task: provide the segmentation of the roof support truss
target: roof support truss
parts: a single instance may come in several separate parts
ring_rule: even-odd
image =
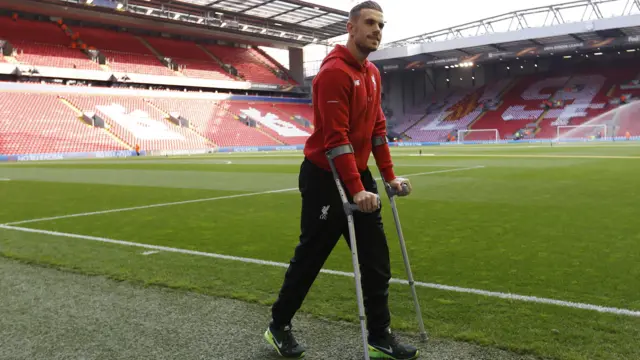
[[[640,13],[640,0],[626,0],[625,7],[620,6],[625,2],[618,0],[578,0],[562,4],[535,8],[508,13],[453,27],[419,35],[386,44],[382,47],[397,47],[428,42],[437,42],[473,36],[478,36],[500,32],[516,31],[521,29],[553,26],[569,22],[586,21],[603,18],[607,16],[622,16]]]
[[[116,0],[119,10],[154,17],[218,28],[223,31],[243,33],[247,35],[264,38],[278,38],[278,40],[298,45],[317,44],[327,44],[326,40],[345,34],[343,23],[348,18],[348,13],[320,5],[316,6],[299,0]],[[60,0],[58,1],[84,5],[89,5],[86,0]]]

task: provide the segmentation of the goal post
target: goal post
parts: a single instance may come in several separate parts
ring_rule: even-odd
[[[601,135],[602,138],[607,138],[608,126],[605,124],[600,124],[588,125],[584,124],[582,125],[561,125],[557,126],[557,139],[587,139],[593,136]]]
[[[477,134],[473,139],[468,141],[487,141],[491,142],[492,141],[496,143],[500,140],[498,129],[462,129],[458,130],[457,143],[463,143],[468,136],[472,134]]]

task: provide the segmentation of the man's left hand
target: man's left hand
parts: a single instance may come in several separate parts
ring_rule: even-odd
[[[408,179],[399,177],[398,177],[393,180],[389,181],[389,185],[397,192],[399,196],[405,196],[410,194],[412,190],[411,184]],[[406,191],[404,187],[403,189],[403,184],[406,184]]]

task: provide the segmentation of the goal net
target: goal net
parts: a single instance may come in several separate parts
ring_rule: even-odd
[[[585,124],[581,125],[563,125],[557,126],[557,140],[580,140],[603,139],[607,138],[607,133],[608,129],[606,124],[598,124],[588,125]]]
[[[498,129],[465,129],[463,130],[458,130],[458,135],[457,137],[458,143],[462,143],[466,141],[472,141],[493,142],[497,143],[500,139]]]

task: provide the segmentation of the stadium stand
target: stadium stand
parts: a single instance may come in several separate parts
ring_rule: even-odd
[[[551,139],[557,136],[557,126],[583,124],[615,108],[611,103],[621,98],[629,99],[640,96],[640,81],[636,80],[638,70],[633,61],[620,61],[608,67],[590,65],[575,66],[571,72],[555,73],[551,72],[522,76],[510,79],[504,79],[476,89],[462,89],[440,93],[434,96],[432,104],[424,104],[410,108],[404,116],[391,127],[393,131],[405,135],[413,141],[438,142],[455,140],[458,130],[464,129],[479,130],[498,130],[501,139],[528,138]],[[464,135],[464,141],[482,141],[495,140],[495,133],[486,132],[470,132]]]
[[[255,52],[245,48],[217,45],[204,45],[205,48],[216,57],[220,59],[223,63],[233,65],[238,71],[240,77],[249,81],[261,83],[266,83],[284,85],[290,85],[287,81],[279,78],[269,69],[267,65],[260,60],[255,56]]]
[[[148,101],[168,113],[176,113],[188,120],[192,129],[219,146],[271,146],[280,145],[280,143],[264,133],[255,128],[250,127],[234,118],[234,115],[229,112],[230,106],[229,102],[221,101],[201,100],[195,99],[186,101],[163,98],[153,98]]]
[[[238,102],[234,101],[229,103],[229,111],[237,117],[246,116],[254,120],[264,132],[282,144],[291,145],[305,144],[304,143],[311,133],[311,129],[306,129],[301,125],[289,120],[280,117],[277,110],[273,104],[258,102]]]
[[[0,92],[0,153],[8,155],[23,154],[58,153],[122,150],[127,147],[110,135],[106,130],[93,127],[86,124],[79,120],[79,114],[63,102],[55,95]]]
[[[65,95],[64,98],[81,112],[94,112],[101,116],[109,126],[112,133],[131,147],[139,145],[146,150],[185,150],[208,149],[215,146],[200,135],[186,127],[178,126],[167,120],[168,116],[141,98],[118,96],[101,96]]]
[[[3,12],[0,18],[0,39],[7,41],[1,43],[0,63],[35,66],[28,70],[29,77],[19,79],[25,83],[47,83],[49,87],[40,94],[2,90],[0,100],[2,128],[1,155],[66,152],[85,152],[130,150],[138,146],[147,151],[206,150],[217,147],[250,146],[276,146],[304,143],[312,128],[313,113],[309,105],[285,102],[267,102],[216,100],[198,96],[176,99],[171,96],[178,82],[170,80],[167,88],[158,80],[151,77],[137,77],[151,84],[94,83],[83,75],[106,81],[112,72],[120,80],[129,80],[118,73],[167,76],[208,80],[224,80],[224,84],[247,81],[286,87],[297,85],[295,81],[289,79],[287,70],[262,50],[252,46],[211,45],[209,38],[200,42],[170,38],[142,32],[130,33],[118,26],[101,27],[91,22],[67,24],[65,19]],[[75,86],[105,86],[113,88],[95,95],[70,92],[51,90],[51,84],[64,84]],[[149,97],[120,95],[118,88],[156,89],[157,94]],[[61,74],[73,76],[73,80],[55,79],[56,68],[75,70]],[[176,124],[171,114],[175,114],[186,122]],[[79,70],[93,70],[106,75],[93,75]],[[51,69],[44,79],[37,75],[46,69]],[[101,124],[94,127],[88,117],[95,119]],[[260,89],[274,89],[264,85]],[[25,66],[18,71],[27,71]]]
[[[274,109],[278,111],[286,118],[300,125],[308,131],[312,131],[314,124],[313,126],[314,113],[311,104],[282,103],[274,103]]]
[[[469,128],[473,130],[486,129],[497,129],[502,139],[508,134],[513,134],[518,130],[526,127],[530,124],[535,124],[539,117],[542,115],[543,111],[539,106],[542,100],[548,99],[552,95],[549,91],[549,87],[564,85],[568,78],[564,78],[544,80],[544,77],[534,75],[524,77],[515,81],[514,86],[501,97],[501,104],[495,111],[488,111],[476,122]],[[488,140],[495,136],[486,132],[476,132],[465,135],[465,140],[469,141]],[[540,84],[539,87],[531,88],[532,84]]]
[[[392,130],[396,133],[404,133],[424,118],[428,109],[426,111],[423,104],[418,106],[413,106],[412,108],[408,109],[404,116],[392,126]]]
[[[271,70],[276,73],[279,71],[285,74],[287,73],[286,69],[266,53],[258,48],[251,48],[250,53],[255,56],[258,60],[262,62]],[[295,80],[289,78],[288,83],[292,85],[299,85]]]
[[[481,115],[484,108],[480,101],[481,98],[491,97],[494,92],[497,85],[504,85],[504,81],[499,83],[487,85],[477,89],[465,90],[459,90],[449,94],[445,98],[438,102],[431,104],[427,111],[427,115],[420,121],[411,125],[405,133],[413,140],[427,142],[435,142],[446,141],[449,134],[455,133],[459,130],[466,129],[469,125]],[[411,121],[417,117],[412,114],[409,121]],[[402,126],[406,126],[406,122]]]
[[[95,62],[89,59],[86,54],[73,46],[74,42],[56,23],[19,19],[15,20],[8,17],[0,17],[0,36],[11,43],[13,47],[13,54],[18,63],[28,65],[34,65],[95,70],[101,70],[100,66]]]
[[[158,57],[137,38],[129,33],[122,33],[99,28],[82,27],[77,29],[80,39],[90,46],[97,47],[106,58],[107,66],[112,70],[118,72],[140,73],[141,74],[154,75],[175,76],[176,74],[160,61]]]
[[[227,73],[217,61],[211,55],[206,53],[204,49],[200,47],[194,42],[160,38],[158,37],[144,37],[144,40],[148,42],[153,48],[163,55],[171,58],[177,63],[180,68],[181,72],[187,76],[216,80],[236,80],[231,74]]]
[[[47,153],[59,150],[66,152],[88,152],[134,148],[138,143],[144,150],[183,150],[208,149],[218,146],[270,146],[303,144],[310,133],[310,129],[278,115],[278,107],[272,103],[266,103],[196,99],[173,99],[169,97],[155,97],[151,98],[116,96],[99,96],[64,94],[59,95],[10,93],[2,92],[0,96],[3,142],[2,154]],[[82,123],[80,117],[85,113],[94,113],[106,122],[105,130]],[[285,108],[297,116],[307,106],[282,103],[276,105]],[[188,126],[181,127],[168,120],[172,113],[188,121]],[[255,121],[255,126],[250,126],[240,118],[243,114]],[[32,141],[34,137],[38,138],[37,142]]]
[[[496,129],[502,140],[528,140],[553,139],[557,136],[559,127],[574,127],[589,122],[627,102],[638,100],[640,85],[639,62],[640,24],[633,13],[640,11],[638,3],[633,10],[610,1],[605,5],[586,0],[578,0],[548,7],[523,9],[390,42],[369,57],[384,70],[383,85],[391,88],[386,105],[394,113],[393,136],[403,141],[429,142],[455,141],[457,132],[463,129],[464,141],[496,141]],[[482,95],[476,102],[482,108],[472,107],[475,89],[505,80],[509,85],[496,95]],[[590,13],[600,13],[600,7],[609,6],[604,17],[592,18]],[[556,23],[545,21],[561,12],[567,16]],[[490,24],[507,24],[507,28],[496,30]],[[593,22],[602,24],[598,31],[593,30]],[[476,111],[482,112],[467,125],[467,120],[475,115]]]
[[[68,23],[65,19],[35,15],[24,17],[6,10],[0,17],[0,37],[2,48],[0,59],[3,82],[52,83],[79,86],[103,87],[109,90],[84,94],[72,91],[46,91],[36,94],[33,89],[0,91],[0,155],[13,154],[131,150],[137,145],[148,151],[207,150],[218,147],[249,147],[303,145],[313,130],[314,112],[309,100],[291,101],[289,90],[299,85],[290,76],[289,71],[256,45],[235,41],[229,33],[222,39],[180,34],[164,29],[162,34],[143,27],[128,28],[120,25],[78,20]],[[616,123],[615,136],[640,136],[639,114],[640,74],[637,57],[623,49],[587,60],[594,49],[568,52],[574,57],[544,53],[531,57],[525,45],[540,45],[512,42],[509,51],[494,53],[494,49],[476,49],[490,59],[480,66],[469,63],[437,65],[421,84],[408,84],[405,80],[428,74],[420,71],[405,77],[392,91],[412,91],[410,105],[403,98],[401,107],[385,105],[390,111],[389,131],[402,140],[425,142],[456,142],[460,130],[490,130],[465,132],[464,141],[493,141],[497,129],[500,139],[555,139],[559,126],[575,126],[588,123]],[[517,55],[507,59],[497,58],[512,53],[522,54],[536,63],[536,69],[508,72],[509,65],[522,60]],[[620,43],[639,41],[634,36],[622,37],[612,31],[611,38],[600,39],[597,46],[607,46],[615,36]],[[107,125],[103,128],[85,123],[87,113],[94,114]],[[588,128],[578,134],[585,137],[600,136],[601,128]],[[123,93],[119,89],[150,89],[154,94]],[[562,49],[566,39],[544,38],[551,45]],[[395,68],[407,72],[421,69],[412,63]],[[460,73],[460,82],[450,82],[449,72]],[[392,75],[384,73],[382,86],[386,89]],[[442,52],[438,61],[450,61],[450,54]],[[538,69],[537,61],[543,58],[548,62]],[[175,91],[193,95],[175,97]],[[476,76],[483,79],[476,85]],[[259,98],[263,91],[270,94]],[[308,89],[301,92],[308,97]],[[425,88],[421,94],[415,90]]]

